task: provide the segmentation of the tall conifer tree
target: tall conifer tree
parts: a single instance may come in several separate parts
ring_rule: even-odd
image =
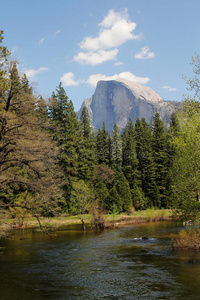
[[[153,156],[152,143],[152,134],[151,129],[149,125],[146,121],[145,118],[140,119],[142,120],[137,119],[136,122],[135,126],[136,138],[136,149],[138,161],[139,161],[138,168],[140,172],[141,176],[141,184],[142,190],[145,195],[147,199],[147,201],[146,206],[150,207],[154,206],[155,190],[156,183],[155,180],[155,165]]]
[[[131,119],[130,119],[126,127],[123,132],[122,137],[123,144],[122,151],[122,164],[123,172],[125,176],[129,183],[131,190],[134,189],[134,186],[137,186],[139,182],[138,163],[138,161],[136,151],[135,131],[133,123]]]
[[[82,136],[81,145],[79,153],[79,177],[83,179],[84,180],[90,180],[90,182],[93,178],[95,165],[96,163],[96,145],[94,132],[91,126],[91,124],[88,111],[86,107],[84,106],[80,117],[82,130]]]
[[[78,177],[78,164],[81,130],[80,121],[79,123],[78,118],[74,110],[73,103],[68,97],[61,83],[60,83],[55,93],[54,91],[51,98],[49,101],[49,115],[51,123],[51,127],[54,139],[57,143],[59,150],[58,158],[61,166],[65,174],[66,182],[65,186],[66,194],[67,199],[69,200],[71,192],[72,182],[74,180]]]
[[[111,165],[112,169],[118,173],[121,171],[122,165],[122,141],[120,136],[118,126],[117,128],[116,122],[113,127],[111,138]]]
[[[166,205],[166,184],[168,171],[167,166],[169,157],[168,154],[168,147],[167,134],[163,123],[158,112],[156,110],[156,112],[153,119],[152,128],[152,146],[155,165],[155,177],[157,188],[155,191],[155,205],[158,207],[165,207]]]
[[[97,149],[97,153],[98,163],[102,164],[103,163],[107,165],[110,165],[110,137],[108,132],[106,128],[105,122],[103,122],[103,127],[98,129],[98,132],[96,137]]]

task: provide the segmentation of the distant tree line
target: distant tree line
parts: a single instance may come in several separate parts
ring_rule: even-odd
[[[3,34],[1,30],[0,35],[0,213],[2,217],[8,213],[15,217],[24,216],[27,212],[39,219],[40,216],[54,216],[60,214],[79,214],[83,221],[83,215],[90,212],[94,203],[99,210],[103,208],[109,212],[125,212],[135,209],[159,208],[186,207],[192,203],[191,207],[199,207],[200,158],[199,153],[200,137],[199,104],[196,100],[186,99],[181,110],[172,116],[169,130],[167,132],[157,110],[154,116],[151,127],[144,118],[137,119],[135,125],[130,118],[128,123],[121,133],[115,123],[110,135],[104,122],[95,135],[91,125],[87,107],[83,108],[80,120],[74,110],[73,104],[60,83],[48,101],[34,95],[26,75],[19,74],[17,63],[10,60],[7,48],[2,46]]]

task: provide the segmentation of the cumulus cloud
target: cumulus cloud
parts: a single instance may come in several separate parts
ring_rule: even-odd
[[[172,86],[162,86],[162,88],[167,90],[168,91],[172,92],[178,90],[175,88],[170,87]]]
[[[45,72],[49,70],[47,67],[41,67],[37,69],[29,69],[25,70],[25,72],[26,76],[30,79],[32,79],[37,75],[41,73]]]
[[[155,57],[155,53],[150,51],[150,48],[148,46],[144,46],[144,47],[140,49],[141,51],[137,53],[136,53],[134,57],[137,59],[150,59]]]
[[[126,42],[127,41],[133,39],[138,39],[139,37],[138,35],[134,35],[132,32],[134,31],[136,27],[136,23],[130,21],[129,18],[128,14],[123,12],[116,12],[113,10],[109,10],[108,14],[100,24],[101,28],[97,37],[86,37],[79,45],[81,49],[84,49],[88,51],[95,51],[101,49],[109,49],[114,48],[120,46]]]
[[[96,74],[90,75],[87,81],[86,81],[90,86],[95,87],[96,87],[98,81],[103,80],[107,81],[108,80],[115,80],[119,78],[127,79],[128,80],[142,84],[145,84],[149,82],[150,80],[150,78],[146,77],[139,77],[130,72],[121,72],[123,73],[116,74],[112,76],[107,76],[103,74]]]
[[[115,12],[114,10],[110,10],[101,23],[99,23],[100,29],[98,35],[95,37],[91,37],[89,36],[84,38],[79,44],[80,49],[88,52],[79,52],[77,56],[74,57],[74,60],[80,63],[84,63],[94,65],[102,63],[105,61],[115,59],[118,51],[117,47],[118,47],[125,43],[129,40],[139,39],[141,35],[134,35],[133,32],[136,27],[136,23],[129,20],[129,16],[126,10],[119,12]],[[94,63],[94,61],[98,61],[98,63]],[[90,59],[88,58],[93,57]]]
[[[107,61],[114,60],[116,59],[116,56],[118,52],[118,49],[114,49],[109,51],[101,50],[100,50],[96,52],[79,52],[77,56],[74,56],[74,61],[78,62],[81,64],[91,65],[93,66],[101,64]]]
[[[63,86],[77,86],[84,81],[78,80],[76,82],[75,77],[75,75],[71,72],[70,72],[63,74],[63,75],[60,79],[61,83],[62,81]]]

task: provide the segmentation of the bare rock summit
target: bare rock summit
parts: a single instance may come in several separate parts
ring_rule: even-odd
[[[111,132],[115,122],[121,131],[124,128],[130,117],[133,121],[134,124],[137,118],[142,118],[143,116],[150,125],[151,125],[156,108],[167,129],[172,113],[176,111],[180,103],[168,101],[163,101],[161,97],[156,92],[150,88],[135,82],[119,78],[118,80],[104,81],[99,81],[94,94],[91,98],[84,101],[78,114],[79,118],[83,107],[86,106],[88,110],[93,127],[97,129],[102,126],[103,122],[105,122],[107,130]]]

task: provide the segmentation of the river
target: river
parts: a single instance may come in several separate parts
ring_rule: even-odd
[[[14,236],[10,239],[0,241],[0,256],[0,300],[9,300],[72,299],[160,299],[200,299],[200,253],[192,251],[172,251],[170,244],[170,234],[177,233],[179,229],[174,222],[157,222],[125,227],[96,233],[90,230],[82,232],[80,226],[69,226],[64,229],[57,231],[53,237],[49,237],[38,231],[31,229],[14,231]],[[143,240],[142,237],[149,237]]]

